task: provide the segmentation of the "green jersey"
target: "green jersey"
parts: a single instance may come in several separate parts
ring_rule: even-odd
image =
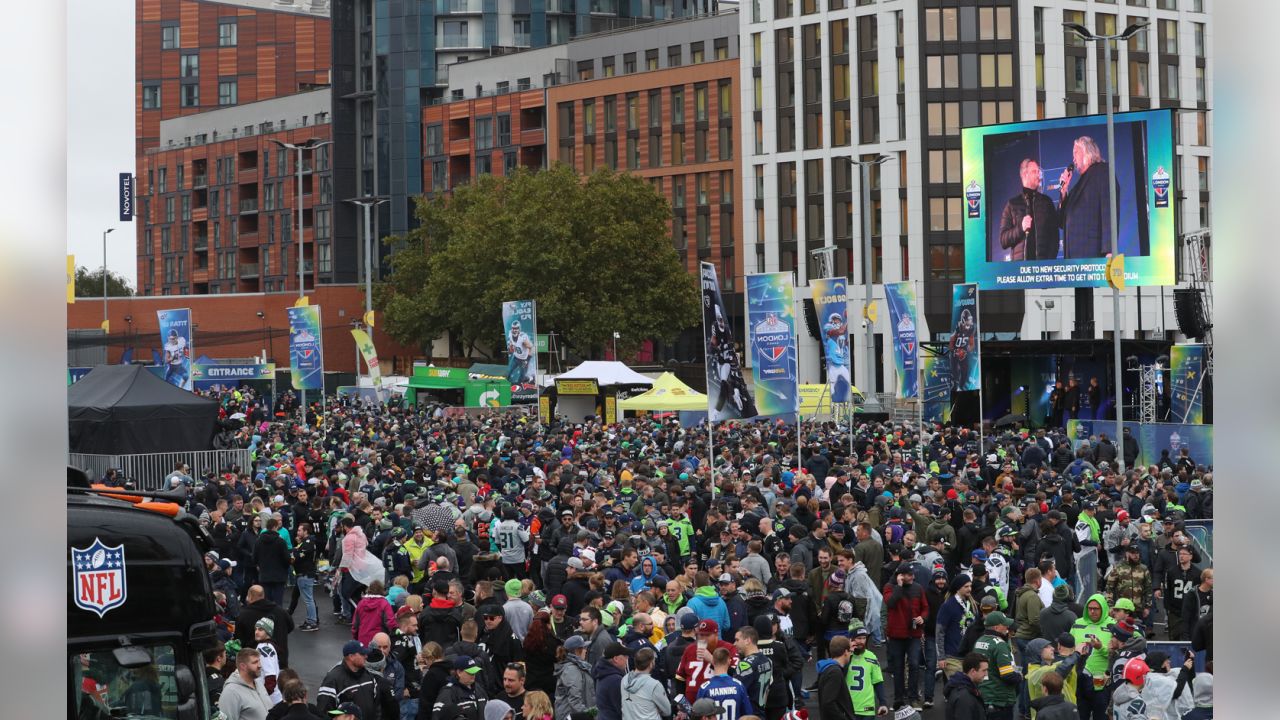
[[[694,534],[694,530],[693,525],[686,515],[678,520],[670,521],[668,526],[671,533],[676,537],[682,558],[687,557],[690,553],[690,541]]]
[[[1017,695],[1018,685],[1007,684],[1006,679],[1018,673],[1007,641],[995,635],[988,633],[981,636],[974,645],[973,652],[983,655],[988,660],[989,668],[987,677],[978,687],[986,704],[996,707],[1008,707],[1014,705]]]
[[[883,682],[883,675],[877,657],[868,650],[861,655],[850,653],[850,661],[846,671],[846,679],[855,715],[876,714],[876,699],[875,686]]]

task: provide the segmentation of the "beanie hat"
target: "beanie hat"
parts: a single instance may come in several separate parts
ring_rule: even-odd
[[[971,582],[971,577],[963,573],[956,576],[950,581],[949,588],[950,592],[954,594],[962,587],[966,584]]]
[[[506,581],[503,587],[505,593],[509,599],[517,599],[521,597],[522,584],[520,580],[512,578]]]
[[[1056,600],[1069,601],[1071,597],[1071,590],[1069,584],[1064,583],[1055,587],[1053,593],[1053,598]]]

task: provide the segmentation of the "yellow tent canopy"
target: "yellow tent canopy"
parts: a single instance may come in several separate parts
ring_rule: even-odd
[[[682,382],[672,373],[666,372],[655,380],[651,389],[640,395],[623,400],[619,404],[620,410],[639,411],[707,410],[707,396],[697,392]]]

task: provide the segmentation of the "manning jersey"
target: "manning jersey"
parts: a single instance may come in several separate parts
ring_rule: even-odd
[[[754,706],[741,682],[727,675],[714,675],[697,691],[697,699],[710,698],[723,710],[722,717],[726,720],[737,720],[742,717],[754,714]]]
[[[875,686],[883,682],[883,675],[877,657],[869,651],[861,654],[851,653],[849,665],[846,669],[846,679],[855,715],[874,715],[876,711],[876,699]]]
[[[711,679],[714,670],[712,664],[698,658],[698,645],[695,641],[685,649],[678,667],[677,676],[685,685],[685,696],[691,703],[696,700],[698,691],[702,685]],[[726,647],[730,653],[730,659],[731,667],[736,664],[737,652],[733,645],[726,643],[719,643],[717,647],[722,646]]]

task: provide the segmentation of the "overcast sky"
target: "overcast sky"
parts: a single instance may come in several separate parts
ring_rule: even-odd
[[[136,287],[136,242],[135,222],[120,222],[118,212],[118,173],[135,171],[134,142],[134,23],[135,3],[131,0],[74,0],[68,3],[67,210],[68,252],[74,254],[77,265],[96,269],[102,265],[102,231],[115,228],[108,237],[107,264],[111,271],[125,275]]]

